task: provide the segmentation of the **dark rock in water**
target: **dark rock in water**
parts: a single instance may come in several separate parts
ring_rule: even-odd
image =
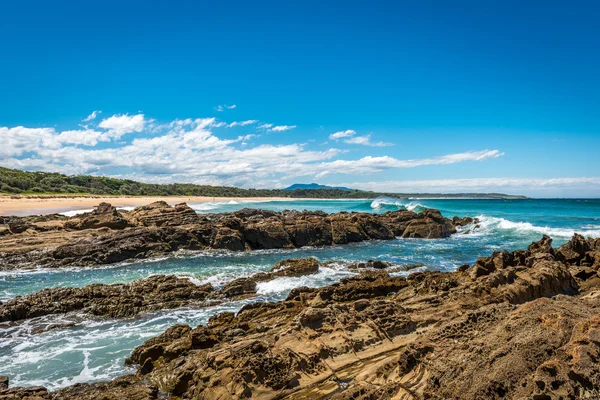
[[[391,264],[387,262],[379,260],[368,260],[367,262],[363,262],[355,264],[349,265],[348,268],[352,270],[368,268],[379,269],[384,269],[388,268],[392,265]]]
[[[228,297],[233,297],[240,296],[248,294],[256,294],[256,281],[250,278],[238,278],[226,284],[221,288],[220,292],[223,296]]]
[[[456,226],[461,226],[461,227],[473,224],[477,224],[480,222],[478,218],[467,217],[463,217],[461,218],[456,216],[452,218],[452,223]]]
[[[340,212],[336,214],[308,211],[287,211],[281,212],[245,209],[231,213],[215,214],[200,216],[184,203],[172,207],[165,202],[160,201],[129,211],[119,211],[109,204],[103,203],[92,212],[70,218],[52,217],[4,218],[9,224],[0,235],[0,270],[6,269],[44,267],[48,268],[72,265],[91,265],[104,264],[163,255],[177,250],[224,249],[235,251],[259,249],[292,248],[307,246],[323,246],[373,240],[389,240],[399,236],[410,238],[445,238],[456,232],[455,224],[435,210],[429,209],[417,214],[410,211],[402,210],[380,214]],[[31,229],[37,231],[35,241],[23,241],[19,235],[28,235]]]
[[[9,378],[6,376],[0,376],[0,390],[8,389],[9,387]]]
[[[456,229],[451,221],[443,217],[438,210],[430,209],[422,210],[418,215],[420,218],[409,223],[402,235],[403,238],[423,238],[427,239],[442,238],[448,237],[452,234],[456,233]]]
[[[312,274],[318,272],[319,268],[319,262],[313,258],[298,258],[294,259],[288,259],[277,262],[273,268],[269,272],[270,277],[281,277],[290,276],[294,277]]]
[[[53,314],[61,314],[76,311],[82,311],[91,315],[118,318],[132,317],[141,312],[179,307],[189,304],[201,302],[206,299],[213,289],[210,285],[197,286],[187,279],[170,276],[159,275],[125,284],[118,284],[110,285],[98,284],[90,285],[80,288],[54,288],[15,298],[0,304],[0,321],[15,321]]]

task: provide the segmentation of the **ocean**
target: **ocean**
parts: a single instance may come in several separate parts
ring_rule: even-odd
[[[600,237],[600,199],[516,199],[512,200],[456,199],[409,199],[379,198],[374,200],[311,200],[244,202],[238,201],[189,204],[199,213],[229,212],[248,207],[281,211],[286,209],[361,212],[381,213],[401,209],[419,211],[425,208],[438,208],[444,216],[471,216],[480,219],[479,227],[467,227],[450,238],[433,240],[405,239],[366,242],[333,247],[239,252],[218,251],[182,252],[158,259],[95,267],[0,272],[0,301],[52,287],[72,287],[98,283],[123,283],[157,274],[173,274],[187,277],[196,284],[211,283],[218,286],[237,278],[268,270],[279,260],[295,257],[315,257],[321,261],[336,261],[312,276],[282,278],[258,284],[258,297],[201,309],[187,308],[157,312],[125,320],[95,319],[78,314],[45,317],[16,325],[0,325],[0,375],[10,375],[12,387],[42,385],[55,389],[76,383],[106,380],[134,371],[123,364],[133,348],[178,322],[195,326],[205,323],[215,313],[238,310],[246,303],[260,301],[275,301],[284,299],[292,288],[302,286],[318,287],[334,283],[340,279],[355,274],[346,267],[353,261],[382,260],[396,265],[423,264],[413,271],[437,270],[452,271],[462,264],[469,263],[496,250],[523,249],[546,234],[553,237],[555,247],[565,242],[576,232],[585,236]],[[51,330],[40,334],[34,332],[34,327],[43,324],[75,324],[71,327]],[[81,211],[65,212],[70,215]]]

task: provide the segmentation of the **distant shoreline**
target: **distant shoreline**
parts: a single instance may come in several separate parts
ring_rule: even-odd
[[[0,194],[0,215],[7,215],[20,216],[49,214],[69,211],[90,209],[105,201],[117,207],[127,207],[145,205],[157,201],[163,200],[172,205],[185,202],[189,204],[198,203],[221,202],[235,201],[242,202],[285,201],[300,201],[304,200],[315,201],[332,201],[375,200],[371,198],[358,198],[354,199],[344,198],[330,198],[326,199],[320,198],[264,197],[226,197],[194,196],[138,196],[116,195],[64,194],[21,194],[17,195],[5,194]],[[475,200],[487,199],[483,197],[474,198],[470,197],[448,197],[440,196],[420,197],[396,197],[406,201],[433,199],[454,199]],[[488,199],[498,199],[496,196]]]
[[[103,201],[118,207],[129,206],[139,206],[162,200],[172,205],[180,203],[201,203],[235,201],[274,201],[315,200],[319,199],[297,199],[281,197],[219,197],[197,196],[119,196],[97,195],[0,195],[0,215],[12,215],[16,216],[37,215],[57,213],[73,210],[80,210],[93,208]]]

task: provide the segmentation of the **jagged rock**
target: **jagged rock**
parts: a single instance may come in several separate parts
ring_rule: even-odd
[[[197,223],[200,219],[197,213],[185,203],[178,204],[172,207],[167,203],[163,201],[158,201],[148,205],[137,207],[128,213],[127,217],[134,225],[162,227],[187,225]]]
[[[544,234],[542,238],[540,241],[534,242],[528,247],[528,251],[532,254],[539,253],[545,253],[554,254],[554,251],[552,247],[552,240],[549,236],[545,235]]]
[[[575,234],[570,241],[561,246],[556,250],[557,256],[560,260],[570,264],[575,264],[580,262],[585,256],[588,251],[592,250],[589,243],[588,244],[582,235]]]
[[[410,222],[402,234],[402,238],[424,238],[428,239],[437,238],[443,238],[448,237],[452,234],[456,233],[456,229],[450,220],[445,219],[438,210],[430,209],[422,210],[418,215],[419,219]]]
[[[91,212],[83,214],[73,217],[64,223],[64,228],[69,229],[74,229],[78,230],[89,229],[108,228],[117,230],[121,230],[129,226],[128,221],[119,213],[115,207],[107,203],[103,202]]]
[[[461,226],[461,227],[473,224],[477,224],[480,222],[478,218],[466,217],[462,217],[462,218],[455,216],[452,220],[453,225],[457,226]]]
[[[0,390],[4,390],[9,388],[9,378],[6,376],[0,376]]]

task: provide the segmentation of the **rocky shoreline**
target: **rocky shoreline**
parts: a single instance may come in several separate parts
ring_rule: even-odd
[[[280,212],[252,209],[245,209],[230,213],[199,215],[184,203],[172,207],[160,201],[128,211],[121,211],[106,203],[102,203],[92,212],[70,217],[55,214],[31,217],[0,217],[0,270],[100,265],[159,256],[182,250],[225,249],[235,251],[262,249],[293,248],[308,246],[325,246],[372,240],[389,240],[396,237],[437,239],[448,237],[457,232],[456,227],[475,223],[470,217],[449,219],[442,216],[438,210],[430,209],[417,213],[405,210],[380,214],[343,212],[332,214],[316,211],[288,211]]]
[[[294,288],[285,301],[245,305],[237,314],[223,313],[212,316],[206,326],[176,325],[135,349],[126,362],[138,366],[138,372],[106,383],[78,384],[51,393],[41,387],[1,389],[8,381],[0,379],[0,399],[240,399],[307,399],[311,398],[344,399],[591,399],[600,397],[600,239],[587,239],[577,235],[557,249],[551,246],[552,240],[546,236],[525,250],[495,252],[451,273],[417,272],[407,277],[389,276],[387,265],[374,263],[355,266],[360,274],[324,288]],[[252,295],[253,283],[291,274],[315,274],[321,264],[312,259],[286,260],[268,272],[235,281],[219,289],[204,287],[203,301],[210,297]],[[168,289],[162,297],[150,295],[140,310],[181,301],[181,291],[174,289],[172,298]],[[146,287],[154,280],[167,282],[174,277],[153,277],[120,287],[111,297],[128,299],[136,286]],[[3,310],[26,303],[33,304],[42,291],[1,306]],[[108,290],[119,285],[99,285]],[[108,312],[110,316],[127,316]],[[87,286],[82,293],[90,293]]]

